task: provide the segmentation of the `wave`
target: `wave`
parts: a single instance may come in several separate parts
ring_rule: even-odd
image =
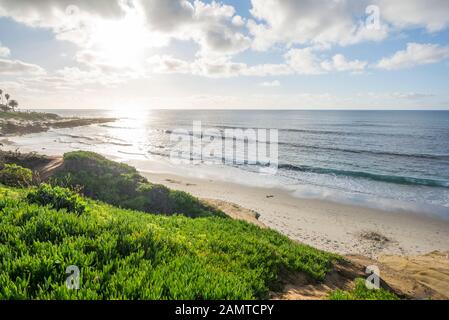
[[[91,137],[83,136],[79,135],[67,134],[60,134],[60,136],[68,137],[74,139],[80,139],[90,141],[96,141],[96,139]]]
[[[277,167],[281,169],[302,172],[311,173],[332,175],[339,176],[345,176],[355,178],[361,178],[374,181],[391,183],[405,185],[425,186],[436,187],[449,188],[449,182],[445,181],[412,177],[396,176],[377,174],[367,172],[359,171],[340,170],[336,169],[323,168],[307,166],[300,166],[288,164],[281,164]]]
[[[127,146],[133,146],[133,144],[121,139],[102,136],[89,137],[85,136],[69,134],[60,134],[60,136],[67,137],[68,137],[75,140],[76,141],[66,142],[61,141],[61,143],[75,143],[89,145],[107,144],[126,147]],[[91,142],[92,143],[87,143],[83,141],[83,140]]]
[[[103,125],[98,125],[101,127],[115,129],[134,129],[131,127],[117,126],[111,125],[101,124]]]
[[[280,132],[284,132],[303,133],[317,135],[325,135],[348,136],[362,136],[360,135],[370,136],[370,137],[375,135],[382,136],[391,136],[391,133],[379,132],[371,132],[349,131],[327,130],[306,129],[284,128],[275,128],[265,127],[251,128],[240,126],[236,126],[219,125],[215,126],[211,126],[211,128],[226,129],[239,129],[243,130],[252,129],[273,130],[277,130]],[[395,137],[410,137],[410,134],[401,134],[395,133]]]
[[[129,155],[145,156],[147,155],[143,153],[141,153],[129,152],[120,150],[118,150],[118,153]]]
[[[170,157],[170,153],[159,152],[150,150],[147,151],[148,154],[158,156],[167,158]]]
[[[108,141],[106,142],[106,141],[102,143],[104,144],[108,144],[118,146],[133,146],[133,144],[131,143],[126,143],[114,142]]]
[[[239,130],[277,130],[280,132],[291,132],[306,133],[322,135],[360,135],[361,133],[359,132],[336,131],[326,130],[322,130],[300,129],[289,129],[275,128],[263,127],[253,128],[238,126],[229,126],[220,125],[216,126],[204,127],[203,132],[205,128],[210,129],[219,129],[223,134],[226,129]],[[176,130],[165,130],[165,134],[171,134]],[[372,135],[377,133],[373,133],[362,133],[367,134]],[[189,135],[193,135],[192,131],[189,131]],[[379,133],[381,135],[384,133]]]
[[[440,160],[444,160],[449,161],[449,154],[420,154],[404,153],[394,152],[375,150],[351,149],[331,147],[321,146],[316,146],[284,141],[280,141],[276,144],[300,148],[304,148],[316,150],[323,150],[359,154],[368,154],[378,156],[388,156],[412,158],[425,159]],[[206,137],[202,134],[195,135],[191,132],[186,133],[178,133],[182,135],[194,136],[198,138],[202,138]],[[272,144],[270,141],[262,141],[257,139],[255,140],[249,140],[249,142]],[[233,140],[233,137],[219,136],[213,136],[225,140]],[[236,141],[246,141],[246,139],[237,138]],[[165,133],[171,134],[174,131],[166,130]]]
[[[279,164],[277,169],[300,172],[320,174],[363,179],[380,182],[404,185],[449,188],[449,182],[440,180],[412,177],[377,174],[361,171],[342,170],[301,165],[283,164]],[[169,152],[163,152],[148,150],[148,154],[167,158],[171,156]],[[198,160],[202,158],[198,155],[189,155],[178,159],[184,159],[191,160],[195,159]],[[250,164],[246,163],[242,165],[235,165],[235,167],[261,167],[261,164]],[[217,158],[214,160],[224,160],[221,158]],[[207,159],[210,161],[213,159]]]
[[[417,154],[403,153],[384,151],[372,150],[352,149],[338,148],[334,147],[316,146],[287,142],[279,142],[278,145],[284,145],[302,148],[321,150],[335,151],[342,152],[360,154],[368,154],[382,156],[391,156],[398,157],[417,158],[438,160],[449,160],[449,155],[445,154],[439,154],[441,155],[433,154]]]

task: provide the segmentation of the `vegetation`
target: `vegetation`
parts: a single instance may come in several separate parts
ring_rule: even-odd
[[[6,120],[15,119],[13,120],[34,121],[41,121],[56,120],[61,118],[57,115],[52,113],[36,112],[20,112],[14,111],[16,112],[0,112],[0,119]]]
[[[9,94],[3,94],[3,90],[0,89],[0,136],[11,135],[22,135],[47,131],[52,128],[69,128],[85,126],[94,124],[107,123],[117,120],[112,118],[89,118],[61,117],[55,114],[38,112],[17,112],[16,110],[19,106],[18,100],[11,99]]]
[[[116,120],[112,118],[68,118],[60,117],[56,114],[35,112],[8,112],[9,109],[4,112],[0,112],[0,136],[5,135],[20,135],[43,132],[47,131],[51,128],[70,128],[112,122]]]
[[[165,216],[121,209],[87,199],[85,212],[80,215],[71,214],[66,209],[58,210],[56,205],[44,206],[38,201],[29,201],[30,194],[35,194],[34,190],[0,187],[0,299],[244,299],[267,298],[269,291],[275,289],[280,272],[301,271],[318,280],[322,279],[330,269],[335,256],[292,241],[275,231],[261,228],[244,222],[221,217],[191,219],[183,216]],[[65,284],[66,278],[65,269],[73,264],[80,269],[80,290],[69,290]],[[69,196],[71,191],[44,186],[44,195],[64,193]],[[54,203],[52,199],[41,203]]]
[[[21,153],[17,151],[0,151],[0,169],[5,164],[15,164],[22,167],[27,168],[33,171],[37,171],[41,168],[49,164],[53,160],[53,158],[37,154],[38,153]]]
[[[18,108],[19,104],[16,100],[10,100],[8,104],[8,105],[11,109],[14,113],[15,111],[15,109]]]
[[[14,112],[15,110],[19,105],[19,103],[15,100],[10,100],[10,95],[7,93],[6,92],[4,96],[7,103],[3,104],[3,90],[0,89],[0,108],[3,112],[7,112],[11,110]]]
[[[204,205],[197,199],[187,194],[151,184],[132,167],[110,161],[97,154],[86,152],[73,152],[64,155],[64,163],[51,182],[60,186],[47,184],[31,187],[24,183],[13,183],[32,178],[32,169],[41,168],[49,159],[35,155],[24,156],[12,153],[0,153],[2,160],[11,164],[1,165],[0,182],[9,186],[0,186],[0,299],[266,299],[271,291],[281,289],[280,275],[302,272],[319,281],[323,280],[339,257],[293,241],[275,231],[226,217],[222,212]],[[332,293],[329,298],[334,300],[353,299],[398,299],[395,295],[384,290],[371,291],[365,287],[363,279],[358,279],[354,290],[348,292],[339,290]],[[70,290],[66,284],[67,276],[66,271],[69,266],[77,266],[80,271],[80,290]],[[84,198],[79,191],[92,198]],[[25,170],[20,164],[31,168]]]
[[[166,215],[181,214],[191,217],[224,216],[222,212],[203,203],[194,197],[184,192],[171,190],[165,186],[152,184],[139,174],[136,169],[127,165],[111,161],[98,154],[90,152],[78,151],[65,154],[63,167],[55,174],[55,178],[52,183],[61,186],[81,189],[83,194],[90,198],[125,208]]]
[[[31,185],[33,181],[33,174],[31,170],[22,167],[15,164],[8,164],[2,165],[0,162],[0,183],[8,186],[19,187],[26,187]]]
[[[335,300],[399,300],[399,297],[392,293],[386,290],[381,288],[377,290],[372,290],[367,288],[365,284],[365,279],[356,279],[355,288],[351,291],[347,291],[337,290],[331,293],[328,299]]]
[[[27,198],[28,202],[38,204],[44,206],[48,206],[57,210],[65,209],[69,212],[78,214],[82,214],[86,209],[86,202],[76,193],[68,189],[63,188],[59,187],[53,187],[47,184],[41,184],[40,186],[28,193]]]

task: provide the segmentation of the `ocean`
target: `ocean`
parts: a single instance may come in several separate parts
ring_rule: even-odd
[[[20,149],[50,154],[59,154],[71,150],[91,150],[133,165],[139,169],[154,172],[168,172],[177,174],[219,179],[255,186],[284,188],[299,197],[313,198],[352,203],[389,210],[407,210],[436,215],[449,219],[449,111],[254,111],[156,110],[147,111],[69,110],[50,110],[61,115],[120,117],[115,123],[78,128],[53,130],[43,133],[11,138]],[[208,164],[203,163],[185,164],[176,164],[169,162],[173,146],[170,136],[174,130],[181,128],[191,132],[194,121],[201,121],[202,128],[215,128],[220,131],[227,129],[278,129],[278,169],[276,174],[261,174],[256,165],[226,163]]]

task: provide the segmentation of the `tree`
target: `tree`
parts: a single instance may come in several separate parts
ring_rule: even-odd
[[[8,106],[9,102],[10,96],[7,92],[5,95],[6,101],[6,106]]]
[[[3,104],[3,90],[0,89],[0,102],[1,100],[0,106],[0,110],[4,112],[7,112],[9,108],[8,107],[6,104]],[[8,96],[9,98],[9,95]]]
[[[14,113],[15,109],[15,107],[16,109],[19,105],[17,101],[15,100],[10,100],[8,104],[11,108]]]

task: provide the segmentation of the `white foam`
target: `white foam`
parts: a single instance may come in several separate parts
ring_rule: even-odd
[[[15,144],[3,148],[9,150],[14,150],[18,147],[21,152],[36,152],[48,155],[61,155],[72,150],[84,150],[96,152],[115,160],[126,162],[143,171],[172,174],[205,179],[216,179],[222,181],[267,188],[279,188],[289,191],[295,196],[305,198],[321,199],[378,208],[385,210],[402,210],[434,214],[449,219],[449,189],[420,186],[411,186],[372,181],[347,177],[340,177],[321,174],[280,170],[276,176],[270,175],[265,175],[234,167],[222,165],[175,165],[166,158],[148,155],[148,147],[151,143],[145,137],[150,136],[155,139],[160,139],[155,132],[140,125],[132,126],[129,119],[118,122],[120,128],[107,128],[97,125],[83,127],[81,138],[79,128],[58,129],[36,134],[7,138]],[[117,141],[130,141],[129,145],[116,145]]]

